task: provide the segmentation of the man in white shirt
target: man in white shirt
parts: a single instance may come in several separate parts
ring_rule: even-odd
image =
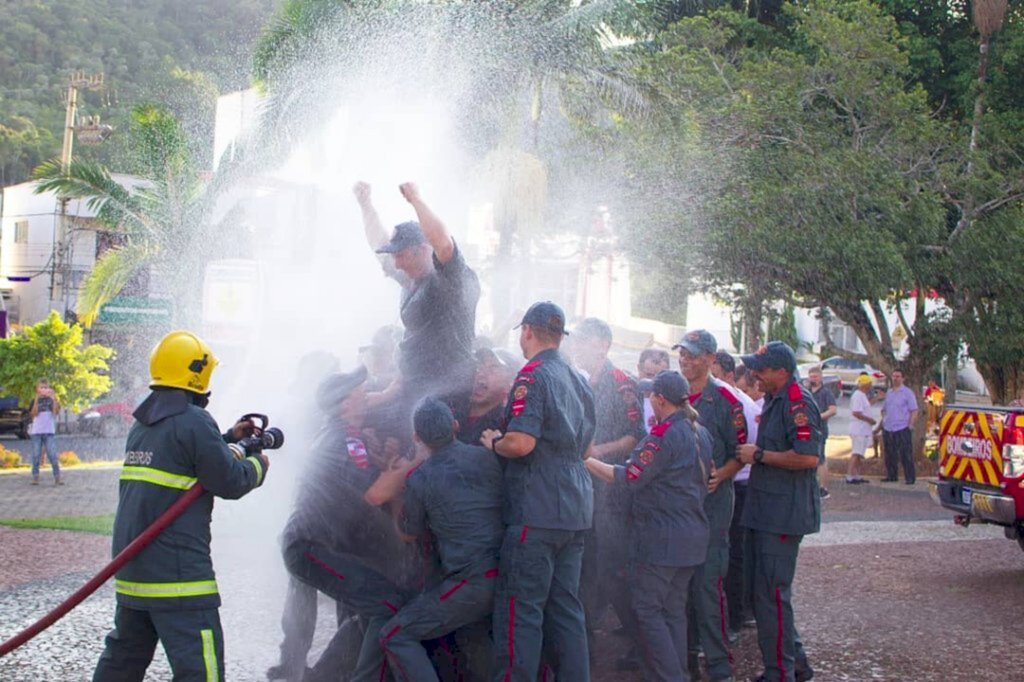
[[[731,644],[738,640],[738,633],[745,621],[753,622],[750,598],[750,576],[748,556],[746,545],[746,528],[739,523],[744,507],[751,465],[745,465],[734,477],[735,502],[733,519],[730,529],[730,551],[728,571],[724,581],[728,614],[728,636]],[[737,366],[733,357],[725,351],[719,351],[711,368],[712,375],[727,383],[732,392],[742,404],[747,424],[748,442],[756,442],[761,411],[763,404],[763,392],[758,391],[756,383],[743,365]]]
[[[850,433],[852,441],[852,453],[846,478],[847,484],[863,484],[869,482],[860,476],[860,467],[867,449],[871,445],[873,438],[872,431],[877,421],[873,414],[869,396],[872,390],[872,380],[870,376],[864,374],[858,377],[856,389],[851,396],[851,410]]]

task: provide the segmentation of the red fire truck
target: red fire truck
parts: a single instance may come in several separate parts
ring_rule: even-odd
[[[946,408],[941,419],[939,444],[940,466],[938,481],[929,484],[930,495],[937,504],[956,513],[953,521],[965,527],[973,523],[986,523],[1004,526],[1007,539],[1015,539],[1024,550],[1024,435],[1024,408],[1008,408],[968,405],[951,405]]]

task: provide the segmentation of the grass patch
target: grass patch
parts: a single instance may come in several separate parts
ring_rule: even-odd
[[[42,529],[65,530],[106,535],[112,535],[114,517],[113,513],[107,515],[71,517],[67,516],[20,519],[0,519],[0,525],[24,529]]]

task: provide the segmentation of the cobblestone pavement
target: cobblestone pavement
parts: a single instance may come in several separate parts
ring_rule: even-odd
[[[1013,680],[1024,667],[1024,654],[1015,643],[1022,633],[1018,611],[1024,604],[1024,554],[995,527],[954,527],[949,514],[934,507],[920,483],[916,487],[874,484],[847,489],[834,484],[832,499],[826,501],[822,533],[808,537],[801,552],[795,591],[797,621],[819,681],[901,680]],[[218,502],[214,525],[214,559],[224,601],[221,613],[226,635],[228,680],[260,680],[276,656],[285,579],[274,540],[287,514],[286,485],[274,488],[272,476],[267,488],[237,502]],[[85,581],[93,570],[82,571],[93,560],[96,570],[107,556],[110,538],[52,531],[6,531],[0,532],[1,554],[20,558],[0,562],[0,639],[6,638],[39,617]],[[113,616],[113,596],[109,585],[35,640],[0,661],[0,681],[44,681],[87,680]],[[102,504],[86,500],[92,493],[101,496],[108,512],[113,508],[117,469],[106,471],[79,471],[82,479],[56,491],[54,508],[101,508]],[[623,639],[603,632],[598,641],[596,682],[639,682],[641,676],[615,672],[614,662],[626,647]],[[745,679],[761,672],[754,630],[744,630],[735,651],[737,679]],[[18,516],[26,503],[16,483],[0,476],[0,518]],[[331,629],[332,608],[322,608],[316,648],[324,645]],[[147,679],[161,681],[171,679],[160,651]],[[46,569],[31,575],[24,565],[42,564]],[[50,494],[44,486],[24,494]]]

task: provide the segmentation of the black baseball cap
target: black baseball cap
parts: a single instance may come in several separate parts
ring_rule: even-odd
[[[397,225],[389,242],[377,250],[376,253],[389,254],[393,254],[408,248],[422,244],[426,242],[425,236],[419,223],[415,221],[409,221]]]
[[[718,347],[715,337],[707,331],[703,329],[698,329],[689,331],[685,333],[680,342],[672,347],[673,351],[682,348],[695,355],[710,353],[715,353]]]
[[[759,370],[769,368],[785,369],[792,374],[796,372],[796,357],[792,348],[782,341],[771,341],[758,349],[755,353],[741,356],[741,360],[744,365],[751,370]]]
[[[333,373],[326,377],[318,386],[316,392],[316,403],[324,413],[330,414],[334,412],[343,400],[348,398],[355,389],[366,381],[369,372],[365,366],[360,366],[357,370],[347,373]]]
[[[645,392],[651,392],[660,395],[674,405],[682,405],[689,395],[689,383],[680,373],[670,370],[662,370],[652,379],[646,379],[638,382],[638,390]]]
[[[559,306],[549,301],[543,301],[532,304],[526,312],[517,328],[527,324],[533,327],[544,328],[556,334],[569,335],[565,328],[565,314]]]
[[[413,416],[413,427],[418,438],[429,447],[435,447],[446,444],[454,439],[454,418],[451,408],[443,401],[435,397],[427,397],[420,401],[415,408]]]

